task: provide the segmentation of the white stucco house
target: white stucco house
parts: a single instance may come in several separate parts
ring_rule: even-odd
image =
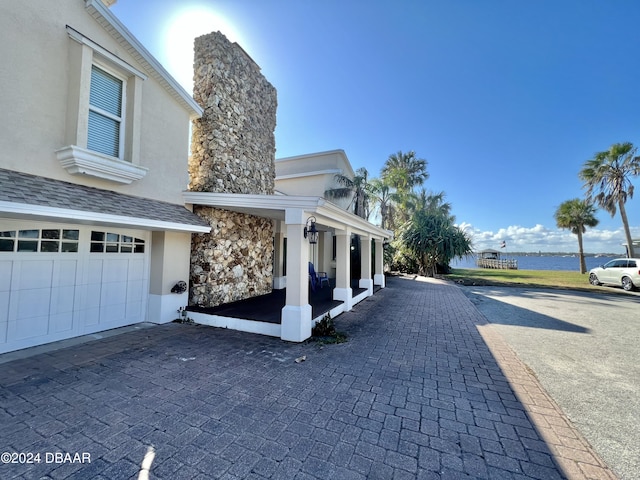
[[[276,193],[294,196],[303,196],[326,197],[326,191],[344,187],[336,181],[336,175],[353,178],[355,174],[352,166],[344,150],[333,150],[315,153],[275,159],[276,172],[275,183]],[[336,240],[335,231],[331,229],[324,229],[319,236],[318,245],[310,249],[310,261],[316,266],[318,271],[327,272],[330,278],[336,278]],[[352,213],[354,209],[353,196],[342,198],[333,198],[328,201],[343,210]],[[380,240],[384,238],[389,238],[390,232],[376,228],[374,236]],[[383,271],[377,271],[378,275],[375,280],[376,285],[384,285]]]
[[[272,195],[188,191],[189,122],[203,118],[203,109],[107,8],[115,0],[31,0],[27,2],[0,2],[0,29],[11,42],[0,42],[0,59],[10,67],[0,71],[0,257],[0,353],[7,352],[142,322],[164,323],[176,320],[178,309],[189,305],[189,293],[179,286],[191,279],[192,235],[209,235],[212,226],[193,211],[210,207],[266,219],[273,233],[273,289],[287,292],[280,321],[268,326],[192,313],[200,323],[262,333],[295,342],[309,338],[314,320],[309,302],[309,261],[332,278],[332,297],[341,304],[331,314],[346,311],[384,285],[382,262],[383,242],[392,234],[348,212],[348,201],[342,205],[325,200],[323,192],[335,186],[335,174],[354,175],[345,153],[338,150],[275,160],[275,190]],[[358,238],[360,267],[356,275],[357,295],[353,293],[352,244]],[[317,243],[309,243],[309,229],[318,230]]]
[[[0,42],[0,58],[5,66],[0,73],[0,245],[0,353],[146,321],[161,323],[175,320],[177,308],[187,304],[187,294],[170,292],[176,282],[188,280],[191,232],[209,232],[209,226],[190,211],[181,194],[186,189],[190,121],[203,111],[100,0],[30,0],[28,2],[0,2],[0,28],[6,41]]]

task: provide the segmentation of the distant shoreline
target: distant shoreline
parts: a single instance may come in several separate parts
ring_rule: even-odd
[[[500,250],[501,253],[505,255],[516,256],[557,256],[561,257],[572,256],[578,256],[578,252],[516,252]],[[584,253],[584,257],[621,257],[625,256],[624,253]],[[471,255],[476,255],[480,252],[475,252]]]

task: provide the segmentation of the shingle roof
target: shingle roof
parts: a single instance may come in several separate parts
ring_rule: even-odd
[[[0,169],[0,201],[41,206],[144,219],[188,225],[199,226],[208,226],[207,222],[181,205],[123,194],[115,192],[29,174],[4,169]]]

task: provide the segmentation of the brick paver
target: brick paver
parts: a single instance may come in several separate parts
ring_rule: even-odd
[[[41,453],[41,464],[0,464],[0,478],[87,479],[136,478],[145,455],[153,456],[149,474],[152,479],[226,478],[270,479],[410,479],[494,479],[615,478],[542,388],[457,286],[436,280],[391,279],[387,287],[336,320],[337,328],[348,333],[349,341],[341,345],[289,344],[276,339],[209,327],[171,324],[133,332],[0,365],[0,451]],[[45,453],[90,453],[91,463],[45,462]],[[304,354],[308,360],[297,364],[294,360]]]

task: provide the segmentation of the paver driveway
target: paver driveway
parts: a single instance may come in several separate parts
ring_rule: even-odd
[[[290,344],[276,339],[201,326],[171,324],[141,330],[0,365],[0,416],[2,452],[41,453],[41,464],[0,464],[0,479],[11,478],[137,478],[143,464],[153,479],[229,478],[338,478],[342,479],[465,478],[613,478],[560,413],[459,288],[446,282],[391,279],[387,288],[337,319],[337,327],[348,334],[349,342],[340,345]],[[45,463],[47,453],[89,454],[91,463]],[[305,355],[307,360],[298,364],[293,360]]]

